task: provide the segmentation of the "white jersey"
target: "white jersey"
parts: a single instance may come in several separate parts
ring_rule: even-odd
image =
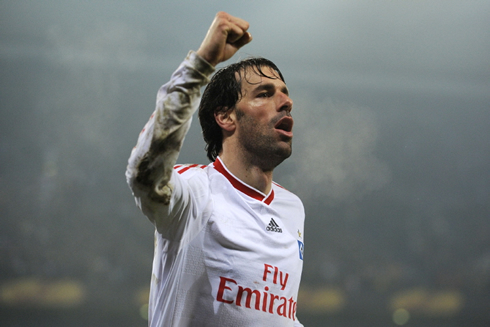
[[[270,194],[264,194],[242,182],[227,170],[219,158],[209,165],[178,165],[174,167],[174,163],[199,98],[199,89],[213,70],[194,53],[190,53],[168,83],[160,89],[156,110],[140,136],[137,146],[133,150],[126,174],[137,203],[144,213],[155,225],[155,249],[152,273],[149,307],[149,325],[153,327],[186,326],[301,326],[296,316],[298,291],[302,272],[304,209],[298,197],[273,182]]]

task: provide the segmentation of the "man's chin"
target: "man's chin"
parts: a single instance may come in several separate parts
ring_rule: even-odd
[[[292,146],[291,142],[287,142],[289,143],[282,144],[284,145],[278,149],[277,154],[278,159],[282,160],[281,161],[281,162],[290,157],[292,153]]]

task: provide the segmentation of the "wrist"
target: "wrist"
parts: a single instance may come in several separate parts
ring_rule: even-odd
[[[205,51],[201,51],[200,49],[195,52],[200,58],[213,67],[215,67],[218,63],[219,62],[215,62],[209,57],[211,56],[206,55]]]
[[[207,60],[200,55],[197,51],[193,51],[191,50],[188,54],[187,58],[193,67],[202,74],[207,77],[209,77],[215,70],[215,66],[214,66]]]

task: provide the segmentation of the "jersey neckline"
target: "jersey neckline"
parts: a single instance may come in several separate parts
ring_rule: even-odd
[[[231,183],[234,188],[248,196],[264,203],[268,205],[271,203],[274,198],[274,191],[272,188],[268,195],[267,195],[250,186],[246,184],[234,176],[226,167],[221,161],[221,160],[218,156],[213,164],[215,169],[225,177]]]

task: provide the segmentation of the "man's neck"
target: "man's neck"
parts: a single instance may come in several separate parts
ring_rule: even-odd
[[[272,170],[265,171],[258,166],[243,158],[238,158],[238,156],[228,155],[221,153],[220,158],[223,163],[230,172],[239,179],[246,184],[260,191],[265,194],[269,193],[271,189],[273,172]]]

